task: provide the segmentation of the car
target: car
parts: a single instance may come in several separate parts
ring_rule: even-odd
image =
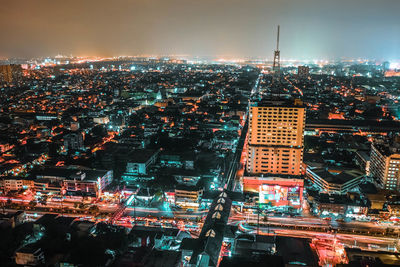
[[[187,213],[191,214],[192,213],[195,211],[192,209],[187,209],[186,212]]]

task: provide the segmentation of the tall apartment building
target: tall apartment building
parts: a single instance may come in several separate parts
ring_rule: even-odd
[[[18,65],[13,64],[9,65],[0,65],[0,82],[5,82],[10,83],[19,78],[22,74],[22,70],[21,65]]]
[[[276,100],[264,100],[250,104],[249,130],[247,144],[247,172],[250,174],[275,174],[293,176],[301,175],[301,166],[303,158],[303,138],[305,123],[305,108],[301,100],[297,99],[293,101],[284,99]]]
[[[371,175],[375,178],[379,185],[385,189],[394,190],[400,190],[400,142],[396,142],[389,144],[379,144],[375,143],[371,146],[370,169]]]

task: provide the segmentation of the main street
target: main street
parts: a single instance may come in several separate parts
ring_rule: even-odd
[[[301,230],[286,229],[282,229],[281,227],[272,226],[266,227],[261,225],[258,229],[258,234],[265,235],[276,235],[296,237],[303,238],[307,238],[326,241],[331,240],[336,240],[346,247],[356,247],[364,249],[373,250],[392,251],[396,251],[399,243],[399,239],[397,238],[382,236],[378,237],[353,234],[342,234],[331,232],[321,232]],[[243,223],[239,223],[239,228],[244,232],[256,234],[257,232],[257,226],[254,226]]]
[[[245,145],[246,138],[249,126],[249,122],[248,111],[247,109],[246,116],[246,120],[241,131],[241,134],[234,153],[233,157],[231,161],[227,172],[225,176],[225,184],[224,189],[231,190],[235,191],[237,189],[235,185],[238,171],[241,162],[243,149]],[[250,100],[254,96],[258,95],[260,85],[263,75],[260,73],[251,91]]]
[[[338,222],[334,220],[327,220],[316,217],[303,217],[301,216],[295,217],[268,216],[260,215],[259,219],[257,214],[243,213],[236,213],[231,214],[229,221],[232,224],[245,223],[264,226],[267,225],[274,227],[279,227],[285,229],[301,229],[307,231],[321,231],[325,232],[332,231],[338,231],[350,233],[375,236],[387,234],[388,229],[392,229],[391,236],[400,234],[400,226],[392,223],[390,224],[386,222],[387,226],[383,226],[377,222],[362,222],[358,221],[342,222]]]

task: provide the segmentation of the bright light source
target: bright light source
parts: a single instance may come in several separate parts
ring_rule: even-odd
[[[391,62],[389,66],[389,69],[400,69],[400,63],[396,62]]]

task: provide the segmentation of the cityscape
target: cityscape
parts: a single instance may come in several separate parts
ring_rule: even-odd
[[[371,46],[352,48],[365,55],[311,55],[309,49],[296,57],[289,34],[300,26],[275,22],[263,26],[269,34],[263,52],[255,50],[256,55],[233,54],[227,41],[225,55],[203,50],[187,55],[185,50],[170,53],[168,43],[159,43],[166,48],[123,56],[99,52],[108,41],[81,54],[76,50],[84,36],[80,31],[70,49],[57,42],[58,33],[42,33],[60,54],[49,48],[46,54],[38,55],[48,46],[18,41],[10,29],[21,30],[17,23],[4,31],[9,43],[0,45],[0,266],[40,266],[79,267],[84,266],[145,267],[322,266],[400,266],[400,21],[386,29],[393,29],[379,57]],[[64,4],[48,4],[41,0],[32,11],[57,9],[58,15],[69,22],[75,20]],[[121,0],[106,4],[124,19],[122,8],[135,7]],[[167,5],[156,0],[153,7],[137,5],[138,12],[158,12]],[[385,5],[370,1],[350,0],[349,9],[359,2],[364,13],[368,13],[373,5]],[[170,2],[171,7],[193,12],[191,5]],[[36,17],[32,17],[32,26],[48,21],[38,12]],[[272,10],[292,6],[285,0],[279,5],[268,1]],[[150,40],[141,45],[140,32],[135,32],[140,49],[151,45]],[[56,19],[56,23],[48,28],[63,29],[68,27]],[[397,2],[385,0],[388,7],[394,10],[400,6]],[[84,25],[84,20],[76,20],[95,32],[100,25]],[[7,10],[12,13],[17,6],[7,2]],[[395,12],[387,12],[387,20],[394,21]],[[229,21],[232,9],[227,13],[218,15]],[[251,2],[248,9],[256,14],[255,3]],[[114,38],[116,49],[125,53]],[[375,15],[380,18],[382,9],[377,9]],[[389,50],[389,42],[398,45]],[[200,11],[206,3],[198,3]],[[96,7],[106,5],[103,0]]]

